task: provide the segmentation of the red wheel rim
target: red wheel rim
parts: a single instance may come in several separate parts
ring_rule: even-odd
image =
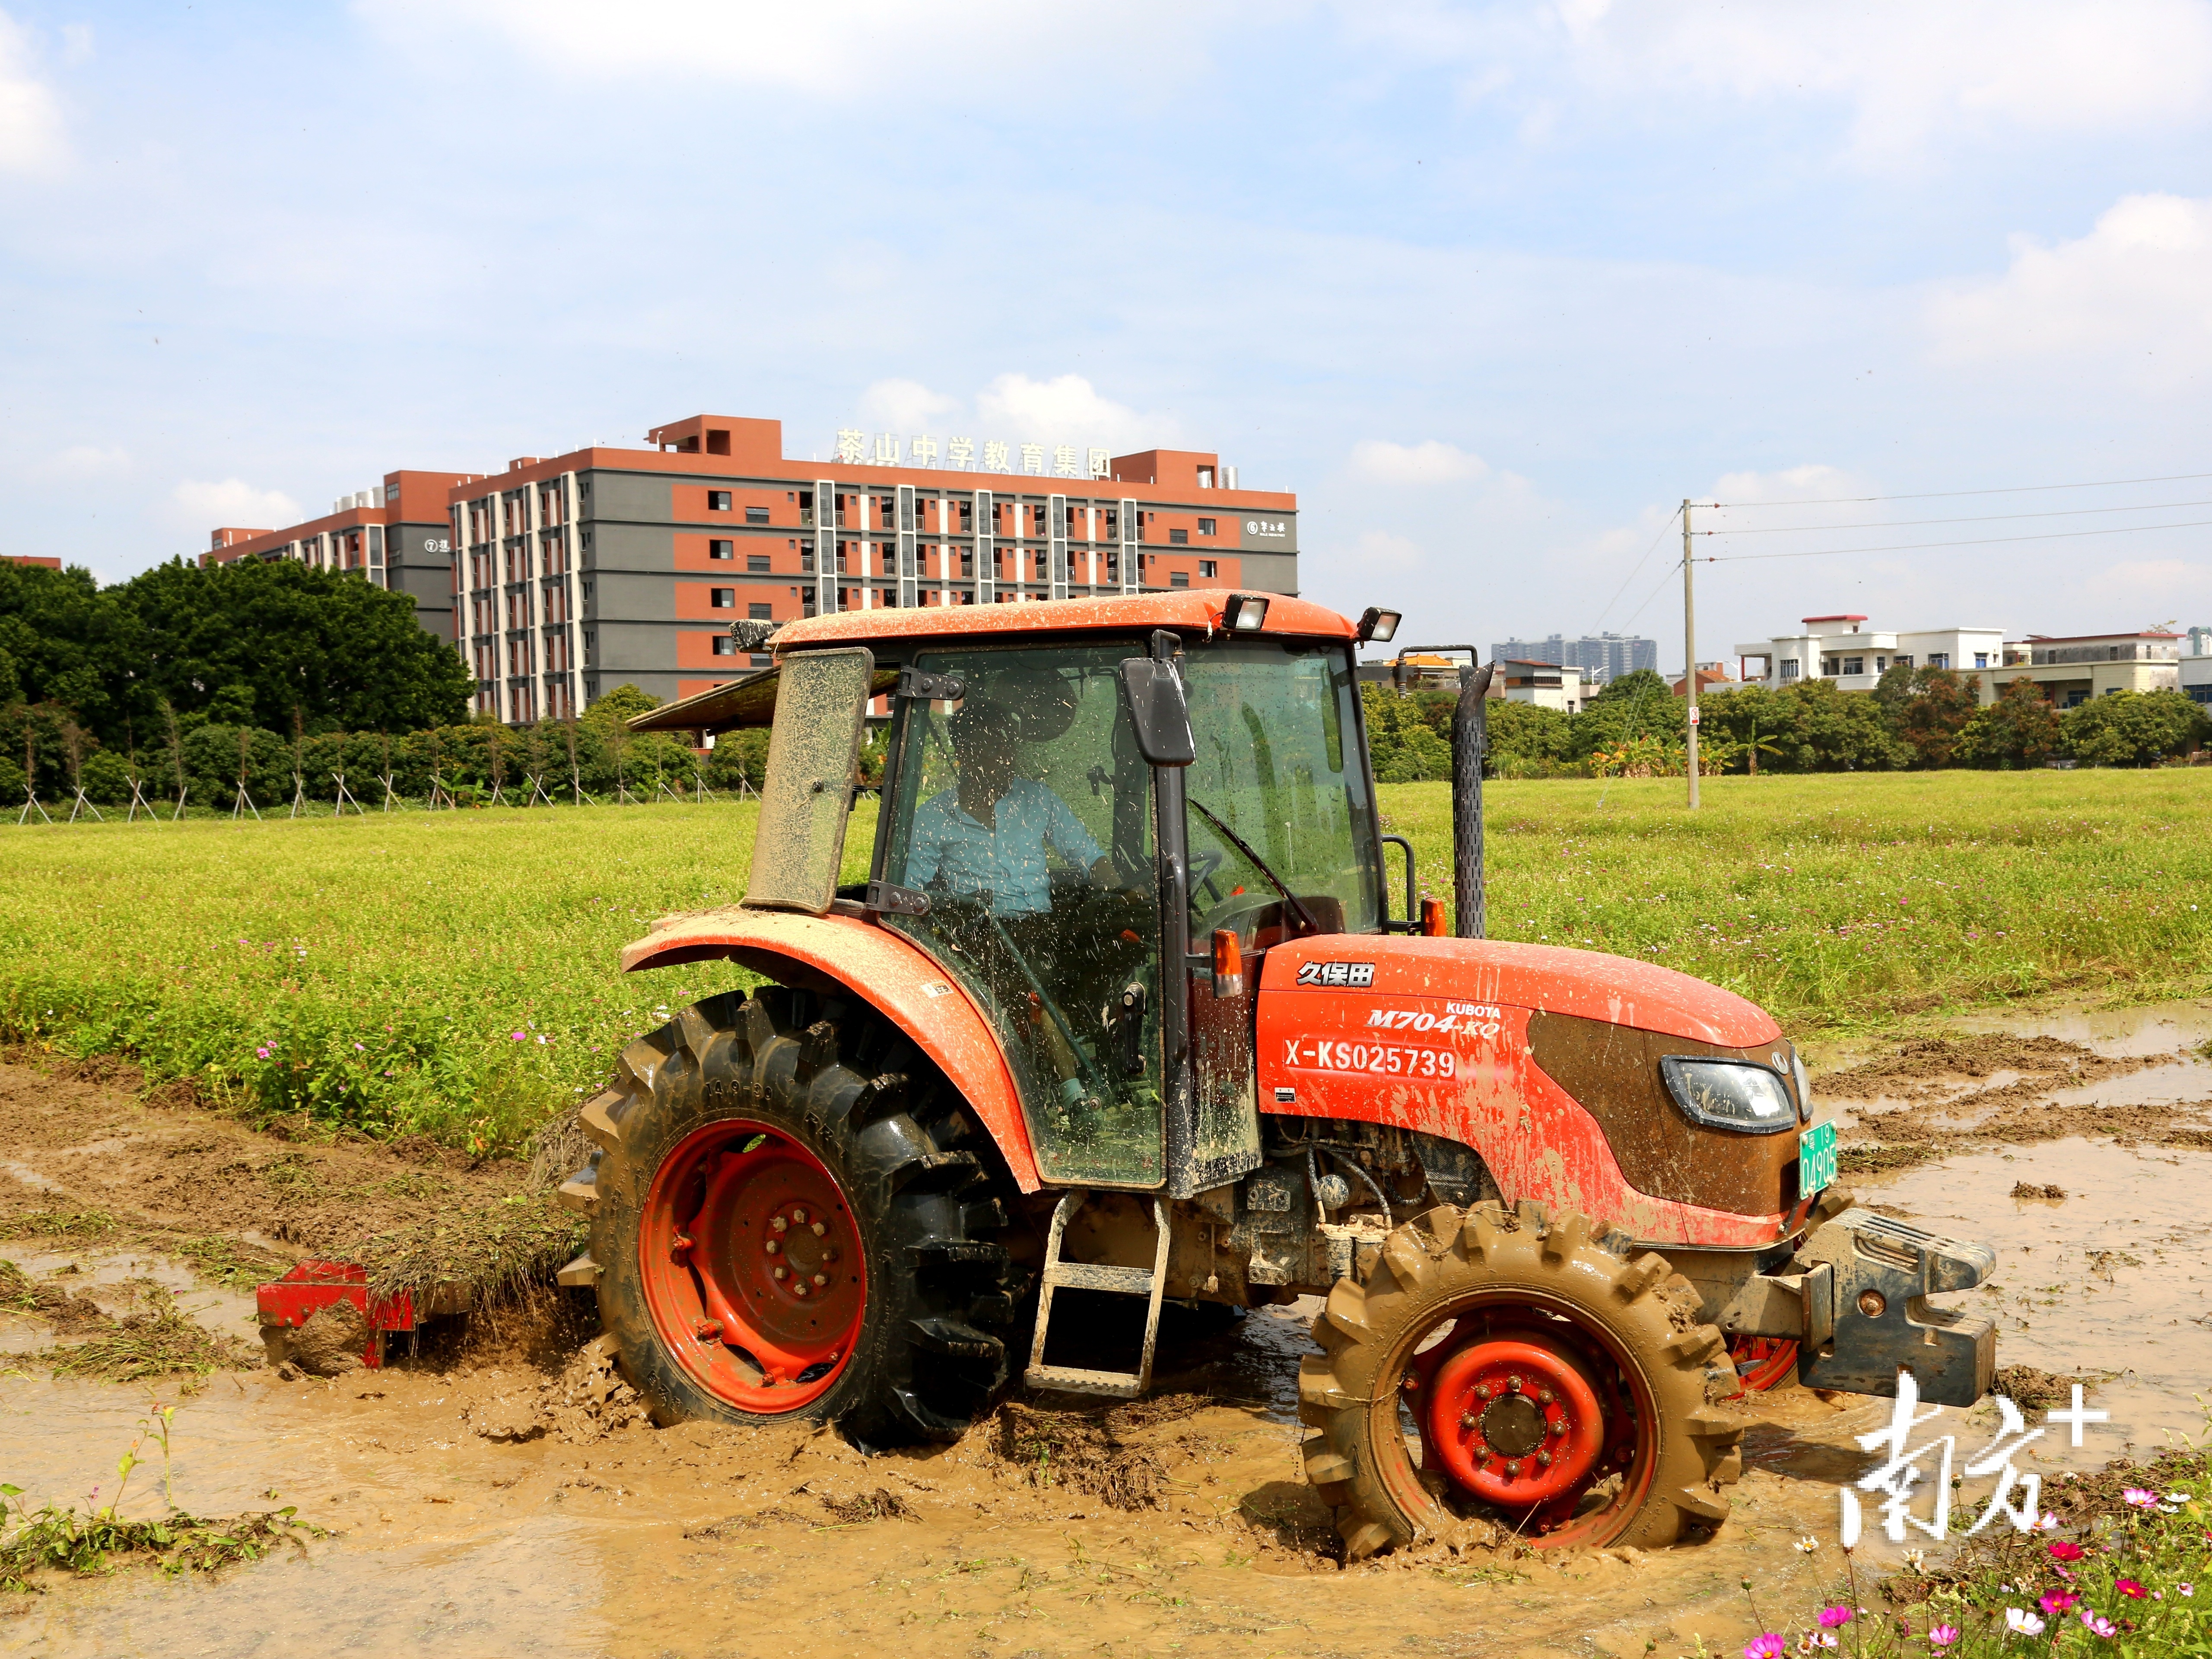
[[[692,1133],[664,1159],[645,1197],[639,1236],[641,1275],[649,1310],[663,1341],[696,1382],[716,1398],[750,1413],[774,1414],[799,1410],[827,1393],[848,1364],[866,1311],[866,1282],[860,1239],[846,1196],[828,1169],[811,1152],[770,1125],[726,1120]]]
[[[1527,1304],[1476,1304],[1445,1315],[1452,1328],[1446,1339],[1410,1360],[1404,1382],[1420,1432],[1424,1468],[1437,1470],[1459,1492],[1517,1516],[1515,1524],[1547,1546],[1586,1542],[1640,1504],[1653,1476],[1656,1449],[1652,1404],[1643,1380],[1603,1333],[1584,1327],[1568,1308],[1555,1319]],[[1543,1425],[1538,1452],[1550,1451],[1551,1464],[1496,1455],[1491,1438],[1502,1430],[1526,1439],[1530,1422],[1487,1422],[1499,1402],[1517,1394],[1532,1401]],[[1575,1513],[1590,1488],[1614,1474],[1621,1486],[1611,1500],[1587,1514]],[[1521,1391],[1505,1387],[1516,1374],[1522,1381]],[[1522,1467],[1509,1475],[1504,1466],[1516,1461]]]

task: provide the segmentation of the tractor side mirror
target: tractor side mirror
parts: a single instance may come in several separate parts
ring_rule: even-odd
[[[1195,762],[1195,747],[1182,683],[1170,664],[1149,658],[1133,658],[1122,659],[1116,673],[1121,697],[1140,753],[1153,766],[1185,767]]]

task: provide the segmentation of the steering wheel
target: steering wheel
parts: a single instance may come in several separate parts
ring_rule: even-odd
[[[1212,884],[1212,877],[1225,863],[1225,854],[1217,848],[1191,852],[1188,856],[1190,885],[1194,890],[1203,886],[1209,890],[1217,904],[1220,902],[1223,896]]]

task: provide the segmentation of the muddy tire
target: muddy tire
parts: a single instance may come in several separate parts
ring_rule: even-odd
[[[1008,1370],[1003,1331],[1017,1312],[1017,1277],[1000,1236],[1009,1226],[998,1161],[947,1085],[916,1048],[862,1004],[767,986],[748,999],[734,993],[701,1002],[623,1051],[612,1087],[583,1109],[582,1126],[600,1150],[562,1188],[564,1200],[591,1214],[590,1250],[564,1280],[596,1283],[599,1310],[628,1376],[661,1425],[697,1418],[751,1424],[797,1418],[836,1421],[868,1443],[956,1438],[991,1403]]]
[[[1663,1546],[1725,1519],[1724,1488],[1741,1476],[1740,1421],[1708,1403],[1708,1385],[1726,1358],[1718,1330],[1692,1322],[1696,1299],[1655,1253],[1625,1259],[1594,1243],[1586,1218],[1485,1202],[1467,1212],[1442,1206],[1395,1230],[1364,1281],[1338,1280],[1313,1328],[1323,1352],[1301,1364],[1300,1418],[1317,1432],[1304,1443],[1305,1474],[1335,1516],[1350,1560],[1433,1535],[1449,1536],[1465,1519],[1485,1514],[1543,1544]],[[1401,1401],[1419,1428],[1422,1464],[1409,1452]]]

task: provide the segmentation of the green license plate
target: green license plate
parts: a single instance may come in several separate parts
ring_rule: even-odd
[[[1838,1172],[1838,1138],[1835,1124],[1828,1121],[1812,1127],[1801,1133],[1798,1189],[1802,1196],[1809,1196],[1836,1182]]]

